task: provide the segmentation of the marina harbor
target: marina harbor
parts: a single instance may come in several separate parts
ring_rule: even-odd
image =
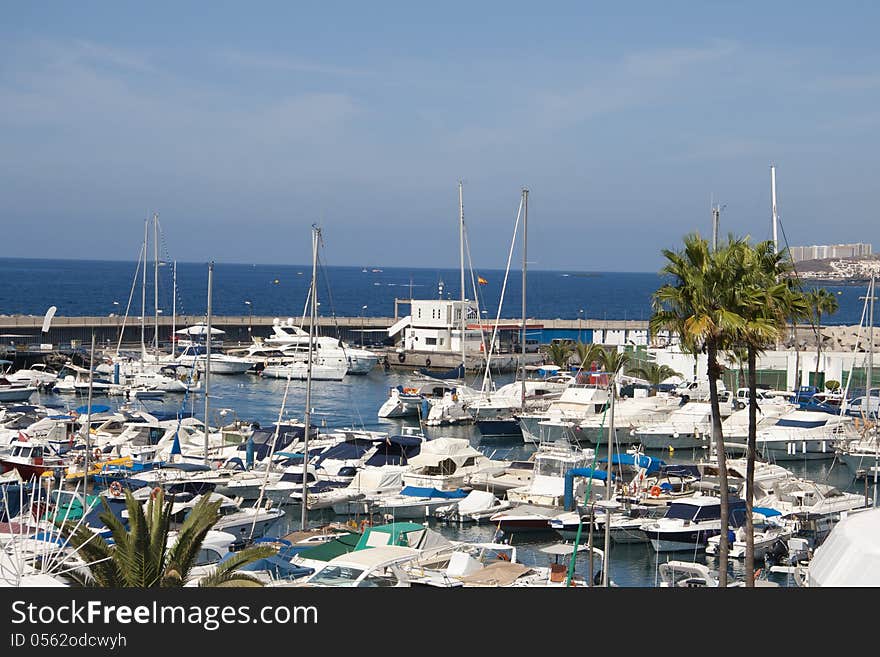
[[[0,218],[0,589],[6,591],[9,649],[166,645],[178,651],[276,650],[291,643],[330,647],[340,635],[421,642],[440,634],[480,651],[477,635],[509,650],[513,615],[539,614],[518,637],[543,640],[549,628],[594,626],[607,637],[633,637],[636,617],[667,644],[695,628],[718,636],[695,644],[723,646],[759,604],[770,588],[796,596],[753,627],[799,653],[805,618],[820,615],[830,629],[853,626],[855,603],[827,604],[829,590],[880,586],[880,396],[876,195],[880,3],[454,3],[133,3],[6,2],[0,27]],[[453,607],[436,589],[555,589],[554,606],[495,604],[462,593]],[[417,589],[423,593],[378,603],[337,592],[343,588]],[[666,589],[747,589],[707,605],[693,592],[669,599]]]

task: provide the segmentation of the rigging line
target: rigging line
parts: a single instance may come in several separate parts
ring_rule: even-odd
[[[847,373],[847,379],[844,387],[840,415],[845,413],[849,387],[853,377],[853,372],[855,365],[855,356],[854,356],[848,372]],[[867,294],[865,299],[865,303],[856,336],[856,340],[853,349],[853,354],[856,353],[861,343],[861,334],[863,325],[867,316],[868,302],[868,296],[872,296],[871,294]]]
[[[134,292],[139,274],[140,273],[141,263],[144,258],[144,245],[142,244],[139,254],[138,261],[130,293],[122,326],[119,333],[116,351],[116,355],[118,356],[124,334],[125,326],[129,314]]]
[[[804,283],[800,276],[796,266],[796,264],[791,256],[791,252],[787,237],[781,218],[777,216],[777,221],[779,226],[782,231],[783,239],[785,243],[792,266],[792,270],[795,276],[798,286],[802,287]],[[819,327],[815,317],[810,312],[810,324],[818,344],[821,340],[820,331],[820,327]],[[797,333],[795,329],[795,334],[794,338],[795,342],[795,347],[797,350]]]
[[[290,387],[291,379],[291,374],[289,369],[284,393],[279,411],[278,419],[272,445],[266,459],[266,464],[264,481],[260,488],[260,494],[254,506],[255,511],[250,534],[250,538],[253,538],[258,512],[262,502],[268,482],[269,474],[272,464],[272,459],[279,437],[283,414],[286,404]],[[305,469],[304,480],[307,486],[308,464],[308,453],[304,452],[303,458],[305,464],[304,471]],[[302,503],[306,503],[305,499]],[[308,426],[305,430],[308,431]]]
[[[489,366],[489,350],[485,340],[485,335],[482,325],[482,318],[481,305],[478,290],[478,286],[474,276],[473,265],[471,257],[469,239],[466,225],[464,225],[463,235],[468,261],[471,283],[474,295],[474,300],[476,304],[477,322],[480,327],[480,338],[483,351],[486,356],[486,365],[487,371]],[[476,384],[478,376],[476,373],[472,383],[473,388]],[[461,340],[465,339],[465,335],[461,335]],[[463,381],[467,372],[463,372]],[[467,312],[462,307],[462,313]],[[464,361],[461,367],[465,367]]]
[[[501,295],[499,300],[498,309],[496,314],[495,323],[489,348],[486,353],[487,365],[487,373],[489,369],[489,363],[497,335],[503,301],[506,289],[508,276],[515,246],[523,208],[523,201],[521,197],[517,214],[511,243],[508,255],[504,281],[502,285]],[[488,377],[488,375],[484,375],[484,385]]]

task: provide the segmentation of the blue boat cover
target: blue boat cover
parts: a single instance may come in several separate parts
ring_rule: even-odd
[[[368,439],[356,439],[349,441],[345,441],[331,447],[321,453],[314,462],[317,467],[327,459],[348,460],[359,459],[373,446],[374,442]]]
[[[93,404],[90,411],[94,414],[100,413],[104,413],[109,411],[111,407],[104,405],[95,405]],[[86,415],[89,411],[89,405],[82,405],[75,409],[76,413],[80,415]]]
[[[602,481],[606,481],[607,475],[606,471],[602,470],[595,470],[589,467],[577,468],[576,471],[577,476],[594,478]],[[612,471],[611,476],[613,482],[616,478],[616,475]]]
[[[776,426],[789,427],[814,428],[824,426],[827,422],[827,420],[809,420],[787,419],[783,418],[776,422]]]
[[[753,507],[753,512],[761,514],[767,517],[778,516],[782,515],[781,512],[775,509],[767,507]]]
[[[613,455],[611,460],[612,464],[618,465],[634,465],[641,468],[646,468],[647,474],[651,474],[660,470],[662,466],[667,465],[662,460],[642,454],[637,455],[626,453],[622,454],[618,453]],[[599,462],[607,462],[607,457],[599,459]]]
[[[458,499],[466,497],[468,494],[460,489],[455,491],[441,491],[434,488],[424,487],[406,486],[401,492],[402,495],[417,497],[430,497],[450,499]]]

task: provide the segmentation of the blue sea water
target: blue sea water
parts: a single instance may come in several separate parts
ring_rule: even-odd
[[[140,315],[141,279],[134,284],[137,262],[0,258],[0,314],[44,314],[49,306],[56,305],[58,316],[96,316],[124,313],[131,296],[131,314]],[[529,271],[527,277],[527,315],[535,318],[645,320],[651,316],[651,295],[662,284],[659,274],[569,271]],[[321,266],[318,273],[318,295],[321,316],[393,317],[395,298],[439,298],[441,281],[444,297],[460,298],[460,270],[369,266]],[[217,315],[296,316],[303,313],[311,276],[311,265],[214,264],[212,312]],[[206,313],[208,267],[206,263],[177,263],[177,313],[197,315]],[[825,324],[858,324],[862,313],[864,290],[861,286],[829,286],[841,305],[838,313],[822,319]],[[480,305],[490,319],[496,315],[504,281],[504,270],[485,269],[474,273],[488,280],[486,285],[477,285]],[[501,318],[521,318],[521,271],[513,271],[507,280]],[[165,315],[173,312],[172,264],[164,263],[159,266],[159,306]],[[147,264],[146,314],[152,314],[154,270],[152,262]],[[466,276],[466,297],[474,297],[469,271]]]

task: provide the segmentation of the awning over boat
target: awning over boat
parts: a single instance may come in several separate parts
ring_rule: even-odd
[[[361,537],[360,533],[353,532],[344,534],[322,544],[306,548],[300,551],[299,554],[303,559],[311,559],[321,561],[329,561],[334,558],[353,551],[357,545]]]
[[[753,507],[753,513],[759,513],[765,517],[782,516],[781,512],[775,509],[768,507]]]

